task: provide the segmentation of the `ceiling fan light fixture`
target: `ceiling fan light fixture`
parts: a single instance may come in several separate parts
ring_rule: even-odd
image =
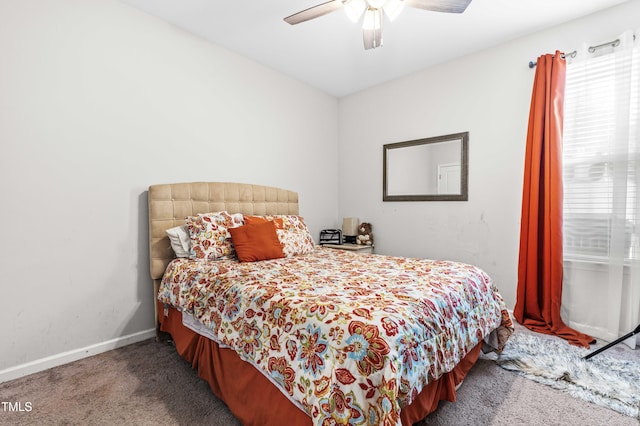
[[[366,8],[366,4],[365,0],[347,0],[344,4],[344,9],[347,16],[354,23],[359,21],[362,15]]]
[[[383,9],[385,13],[389,19],[391,21],[395,20],[400,14],[404,8],[405,4],[404,0],[389,0],[384,4]]]
[[[363,38],[365,50],[373,49],[382,46],[382,10],[370,7],[369,7],[364,15],[363,24]]]
[[[382,16],[380,9],[376,9],[371,7],[366,10],[364,15],[363,28],[365,30],[374,30],[378,31],[381,30],[381,26]]]
[[[366,0],[366,1],[370,7],[371,8],[377,9],[381,9],[387,2],[387,0]]]
[[[361,19],[364,11],[363,26],[364,50],[373,49],[382,46],[382,15],[386,15],[391,22],[401,13],[405,6],[431,11],[447,13],[463,13],[472,0],[329,0],[283,18],[285,22],[294,25],[325,15],[344,7],[347,17],[355,23]]]

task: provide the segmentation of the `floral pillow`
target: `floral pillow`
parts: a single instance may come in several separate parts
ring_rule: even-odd
[[[190,258],[195,259],[214,260],[235,258],[235,252],[229,231],[230,228],[241,226],[244,224],[242,214],[230,214],[224,210],[220,212],[199,214],[195,216],[190,216],[184,219],[189,232],[191,244]]]
[[[283,247],[283,252],[286,258],[310,253],[315,249],[315,244],[311,235],[302,217],[295,215],[274,215],[270,216],[244,216],[245,224],[255,223],[261,221],[274,221],[276,224],[276,231],[279,240]]]

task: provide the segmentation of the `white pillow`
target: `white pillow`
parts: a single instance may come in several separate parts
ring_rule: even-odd
[[[188,258],[191,250],[191,242],[187,227],[186,225],[183,225],[172,228],[165,230],[171,242],[171,246],[177,257],[182,258]]]

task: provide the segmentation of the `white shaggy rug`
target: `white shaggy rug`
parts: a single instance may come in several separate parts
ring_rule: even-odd
[[[640,419],[640,363],[609,357],[605,351],[587,360],[582,359],[590,350],[571,345],[562,339],[543,337],[526,333],[514,333],[507,343],[503,353],[495,360],[502,368],[518,372],[525,377],[568,393],[573,396],[611,409],[634,418]]]

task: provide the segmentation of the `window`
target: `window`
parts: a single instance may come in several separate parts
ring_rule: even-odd
[[[577,260],[607,264],[614,257],[622,258],[626,262],[632,259],[639,259],[638,238],[640,223],[638,212],[640,181],[640,145],[638,132],[640,64],[640,50],[637,46],[619,54],[618,47],[598,50],[590,48],[591,56],[581,61],[568,61],[566,79],[563,146],[564,215],[564,256],[566,260]]]

